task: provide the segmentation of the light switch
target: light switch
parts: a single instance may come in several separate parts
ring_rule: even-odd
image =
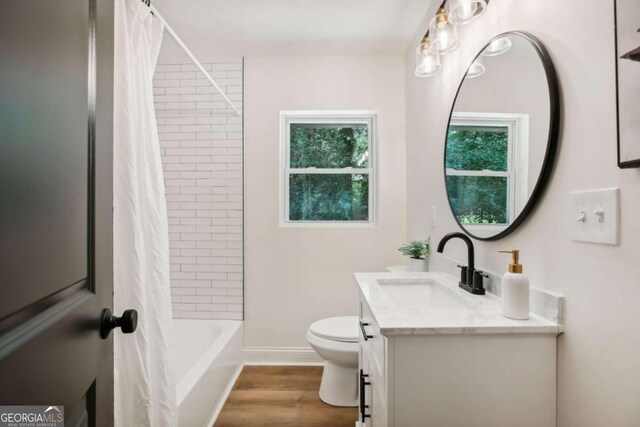
[[[572,192],[571,195],[573,230],[573,240],[575,241],[595,243],[600,244],[619,245],[619,189],[617,188]]]

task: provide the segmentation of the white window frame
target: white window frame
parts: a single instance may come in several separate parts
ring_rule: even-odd
[[[450,126],[469,127],[508,127],[508,154],[507,171],[459,171],[451,169],[446,170],[447,176],[465,176],[508,177],[508,224],[464,224],[465,228],[476,232],[493,234],[505,230],[517,217],[516,213],[522,211],[528,199],[528,171],[529,137],[529,114],[480,112],[453,112]]]
[[[378,197],[377,188],[377,173],[378,169],[377,156],[377,112],[360,110],[305,111],[307,110],[280,111],[280,203],[279,226],[285,228],[367,228],[376,226]],[[306,174],[364,174],[369,176],[368,211],[369,219],[365,221],[301,221],[289,219],[289,178],[291,174]],[[333,169],[325,168],[290,168],[290,129],[292,124],[363,124],[368,126],[368,168],[354,168],[350,167]]]

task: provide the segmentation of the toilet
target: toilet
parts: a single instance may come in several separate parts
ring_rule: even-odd
[[[358,332],[358,316],[342,316],[323,319],[315,322],[309,327],[306,336],[309,343],[320,356],[325,360],[319,395],[320,399],[326,403],[334,406],[353,407],[358,406]]]

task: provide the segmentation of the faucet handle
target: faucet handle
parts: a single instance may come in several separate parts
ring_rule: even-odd
[[[460,268],[461,268],[460,277],[460,282],[464,284],[468,284],[468,266],[458,265],[456,266]]]
[[[472,285],[474,289],[483,291],[482,292],[483,295],[484,293],[483,278],[489,278],[489,275],[482,271],[478,270],[477,269],[474,273],[473,277],[473,281]]]

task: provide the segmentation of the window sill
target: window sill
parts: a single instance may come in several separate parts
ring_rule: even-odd
[[[279,225],[280,228],[307,228],[311,229],[315,228],[319,228],[352,229],[368,229],[377,228],[377,224],[374,222],[310,222],[298,221],[294,222],[286,221],[281,221]]]

